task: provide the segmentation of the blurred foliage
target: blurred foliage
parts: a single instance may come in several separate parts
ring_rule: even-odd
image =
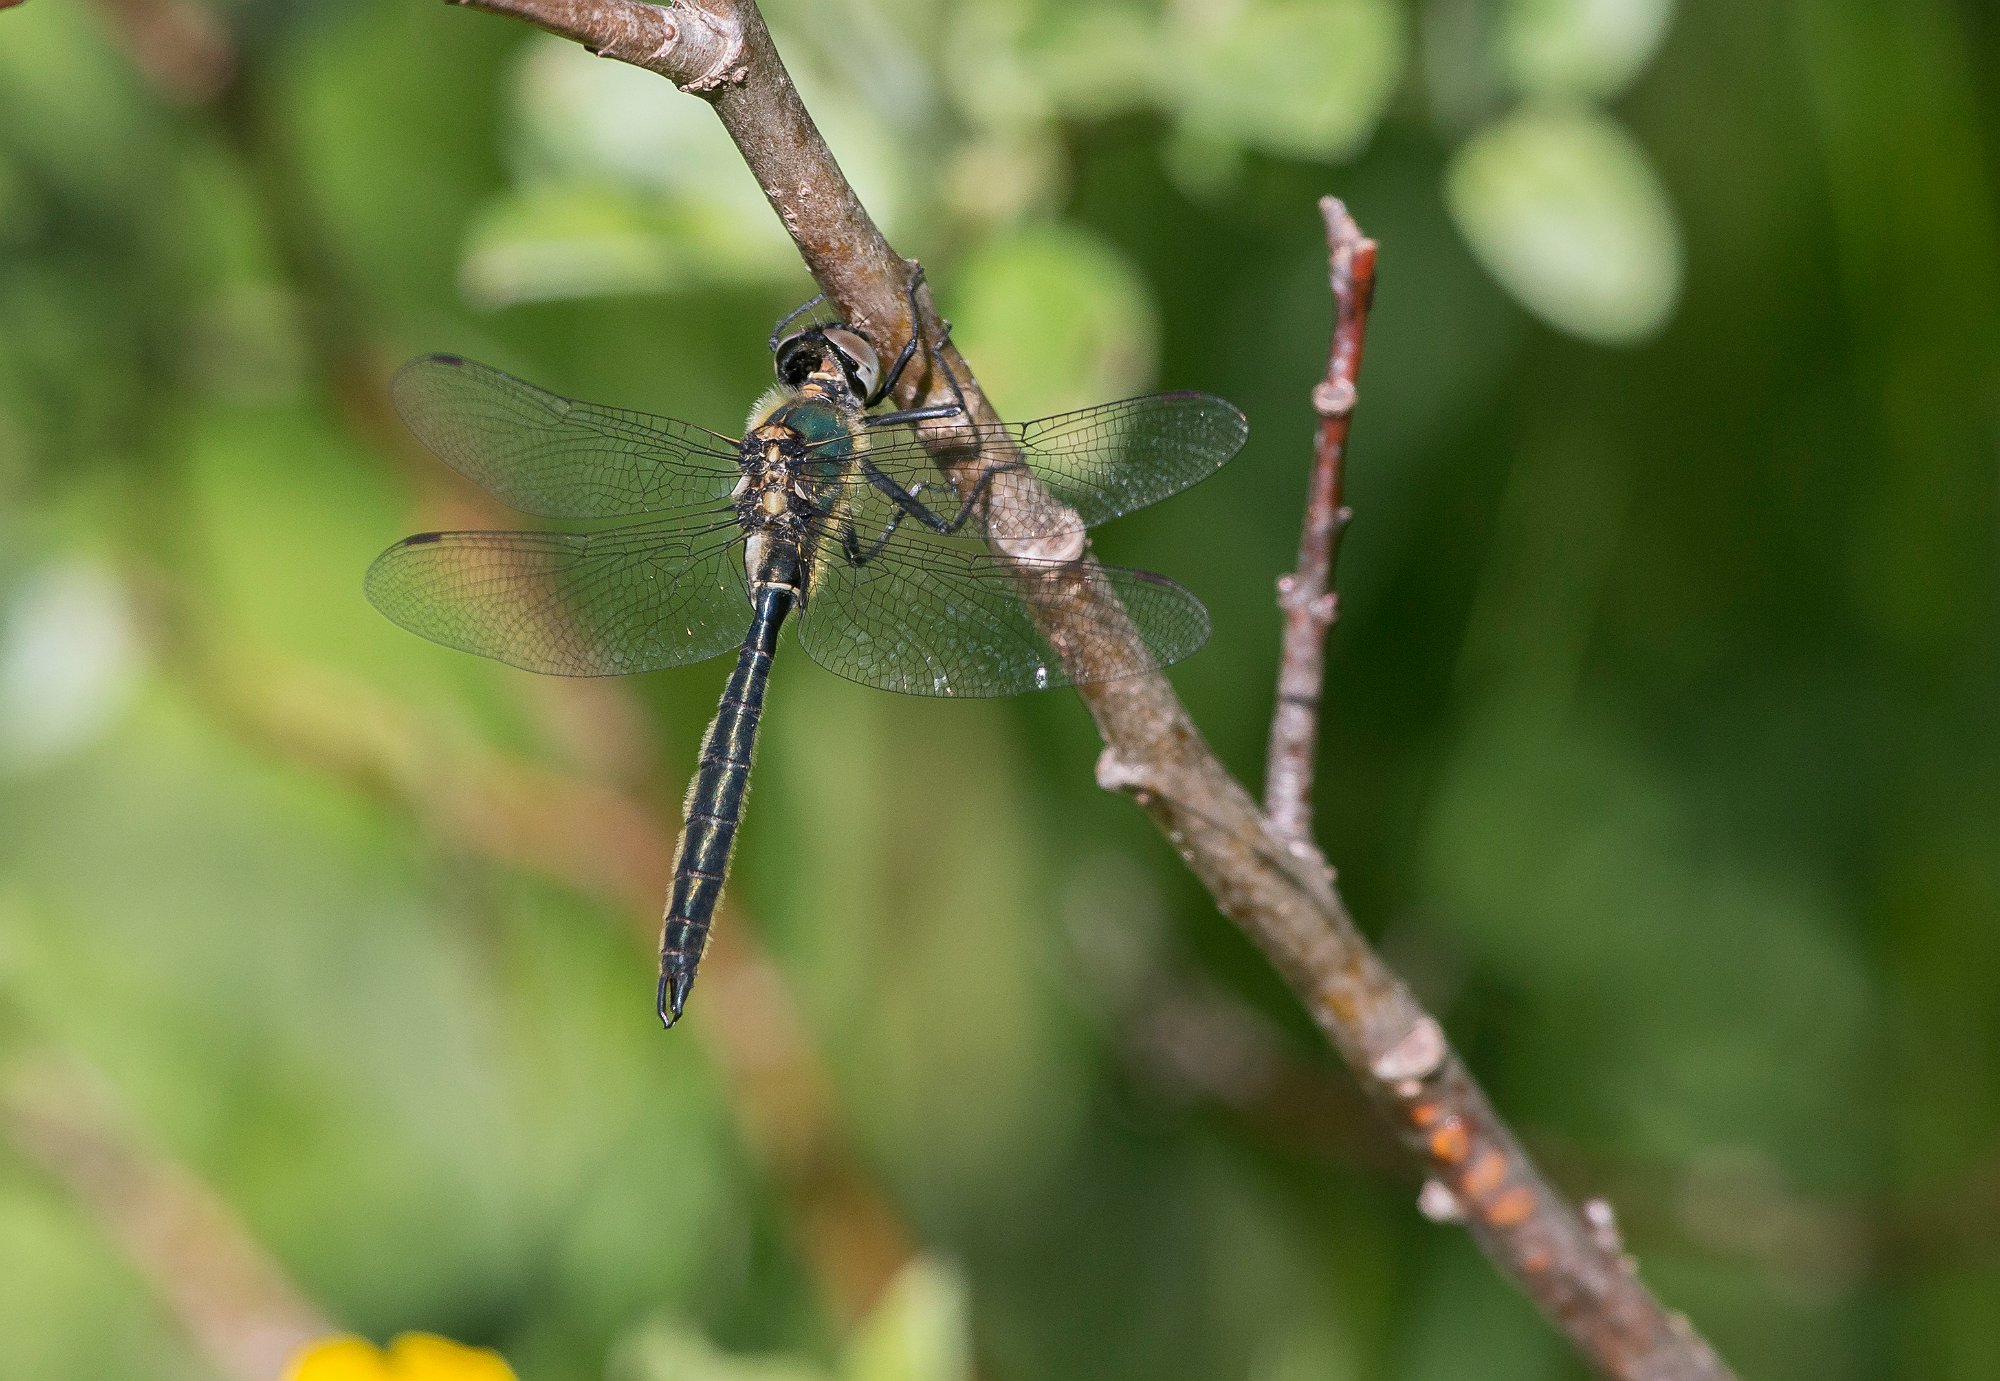
[[[608,1368],[606,1381],[971,1381],[971,1340],[963,1288],[953,1272],[921,1258],[903,1269],[829,1369],[791,1358],[727,1356],[685,1327],[664,1320],[643,1327],[628,1337]]]
[[[733,429],[768,378],[767,326],[811,288],[710,113],[664,83],[498,19],[430,3],[29,3],[0,12],[0,1057],[54,1048],[102,1073],[152,1154],[212,1186],[305,1299],[361,1336],[425,1329],[494,1348],[534,1381],[786,1378],[1549,1378],[1580,1371],[1458,1233],[1426,1225],[1341,1073],[1270,974],[1125,804],[1095,791],[1089,723],[1068,695],[991,705],[907,703],[782,660],[725,928],[746,946],[667,1036],[652,1021],[649,949],[682,785],[724,672],[716,666],[615,686],[548,683],[420,643],[375,617],[358,593],[367,560],[404,531],[498,518],[402,436],[384,402],[390,370],[419,349],[461,350],[566,391]],[[920,256],[972,362],[1015,417],[1151,386],[1211,388],[1246,407],[1254,440],[1216,480],[1102,535],[1108,556],[1172,572],[1210,602],[1217,636],[1175,679],[1218,752],[1258,780],[1277,640],[1271,581],[1291,562],[1329,311],[1315,196],[1337,191],[1382,244],[1382,280],[1362,382],[1322,767],[1321,832],[1358,915],[1432,1004],[1566,1189],[1611,1195],[1648,1277],[1750,1376],[1949,1380],[2000,1375],[2000,562],[1995,458],[2000,446],[2000,21],[1971,1],[1709,0],[1229,0],[1216,4],[773,0],[772,27],[836,152],[901,251]],[[0,1122],[0,1376],[215,1378],[159,1279],[132,1264],[100,1203]]]
[[[1619,344],[1657,331],[1673,308],[1679,290],[1680,248],[1670,206],[1639,147],[1617,126],[1594,112],[1523,110],[1481,131],[1462,146],[1447,171],[1447,203],[1474,253],[1498,281],[1555,326],[1586,339]]]

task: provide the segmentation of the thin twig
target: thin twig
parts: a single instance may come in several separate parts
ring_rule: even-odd
[[[69,1055],[39,1051],[14,1057],[0,1085],[0,1137],[66,1188],[124,1254],[218,1374],[233,1381],[270,1381],[303,1344],[334,1331],[222,1199],[181,1164],[134,1132],[103,1079]]]
[[[1426,1172],[1448,1193],[1477,1241],[1601,1373],[1630,1381],[1712,1381],[1732,1375],[1684,1320],[1668,1313],[1640,1283],[1629,1260],[1604,1250],[1583,1220],[1547,1185],[1451,1050],[1441,1029],[1362,939],[1334,889],[1330,871],[1311,844],[1272,832],[1256,801],[1217,761],[1163,676],[1150,674],[1079,688],[1107,746],[1098,764],[1100,783],[1131,793],[1178,849],[1222,910],[1259,944],[1367,1088]],[[903,300],[909,272],[861,206],[800,102],[751,0],[707,0],[706,12],[740,28],[744,46],[728,80],[694,89],[712,104],[821,287],[852,323],[878,341],[903,340],[910,329]],[[615,50],[630,0],[507,0],[506,10],[604,51]],[[1078,595],[1085,621],[1046,621],[1041,628],[1064,663],[1078,654],[1073,627],[1128,628],[1116,603]],[[961,358],[948,344],[941,351],[964,384],[970,421],[984,428],[996,421]],[[928,374],[898,389],[898,403],[944,400],[943,380]],[[972,485],[977,458],[950,469],[962,492]],[[601,32],[591,26],[595,12],[607,19]]]
[[[1326,376],[1312,394],[1320,418],[1297,567],[1279,580],[1279,606],[1285,618],[1281,662],[1267,761],[1265,809],[1273,831],[1295,841],[1311,837],[1311,801],[1325,665],[1326,638],[1340,610],[1332,579],[1341,539],[1353,515],[1344,502],[1346,452],[1369,313],[1374,293],[1377,243],[1364,236],[1342,202],[1327,196],[1320,203],[1328,240],[1331,288],[1335,312]]]
[[[135,68],[167,99],[181,106],[198,106],[213,99],[231,79],[238,59],[221,16],[212,9],[186,0],[95,0],[108,33],[120,45]]]

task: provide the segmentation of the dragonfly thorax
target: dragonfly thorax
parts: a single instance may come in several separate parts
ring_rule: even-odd
[[[800,389],[781,387],[761,403],[739,451],[741,476],[733,492],[733,512],[745,535],[746,574],[752,586],[779,584],[803,591],[803,578],[859,441],[861,410],[842,389],[831,398],[811,381]]]

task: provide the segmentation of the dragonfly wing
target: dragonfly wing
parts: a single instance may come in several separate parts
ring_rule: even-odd
[[[737,646],[747,625],[748,606],[738,529],[732,521],[700,533],[644,524],[592,534],[476,531],[418,534],[386,550],[371,566],[364,585],[370,601],[395,623],[432,641],[541,673],[580,676],[632,673],[700,662]]]
[[[1076,517],[1052,519],[1045,503],[1025,487],[994,483],[983,529],[993,537],[1047,536],[1059,525],[1091,527],[1147,506],[1191,486],[1231,459],[1247,440],[1248,424],[1242,413],[1226,400],[1200,392],[1171,392],[1118,401],[1028,422],[981,429],[966,424],[930,423],[922,435],[908,429],[870,439],[869,461],[904,487],[938,478],[937,464],[977,461],[1000,468],[1021,460],[1053,498]]]
[[[512,508],[541,516],[575,518],[629,516],[718,503],[739,478],[737,443],[686,422],[569,399],[478,363],[450,355],[431,355],[408,362],[396,375],[392,389],[398,411],[412,431],[433,453]]]
[[[1188,657],[1206,641],[1210,626],[1206,610],[1191,592],[1159,575],[1124,568],[1067,563],[1008,563],[971,543],[914,535],[904,528],[864,565],[845,560],[836,540],[823,544],[797,628],[800,643],[814,660],[837,675],[871,686],[908,694],[975,698],[1011,695],[1056,686],[1102,682],[1156,670]],[[1069,655],[1060,658],[1039,629],[1037,615],[1053,619]]]

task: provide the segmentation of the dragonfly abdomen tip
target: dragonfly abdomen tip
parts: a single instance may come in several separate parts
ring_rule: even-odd
[[[692,973],[682,969],[672,969],[662,973],[659,982],[657,998],[657,1012],[664,1029],[671,1029],[681,1017],[692,985]]]

